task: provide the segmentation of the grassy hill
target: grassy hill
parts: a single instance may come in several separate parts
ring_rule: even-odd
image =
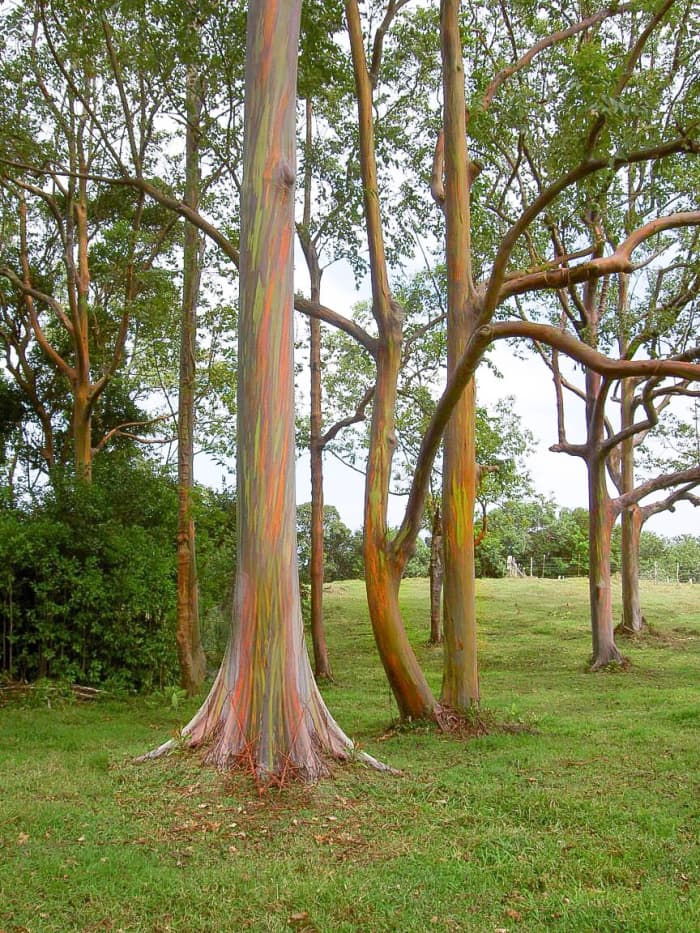
[[[185,723],[194,706],[173,708],[167,697],[109,699],[71,704],[40,690],[0,707],[0,930],[4,933],[67,931],[381,931],[695,931],[700,925],[700,586],[646,586],[644,608],[654,633],[622,648],[632,662],[629,670],[591,675],[586,670],[589,647],[586,581],[484,580],[478,588],[483,702],[496,720],[511,725],[469,742],[438,734],[422,724],[392,729],[396,710],[374,649],[361,583],[331,584],[326,595],[328,636],[336,683],[323,691],[339,723],[369,752],[403,771],[399,777],[376,774],[354,766],[334,768],[333,777],[313,787],[293,786],[258,797],[249,777],[201,769],[196,758],[182,753],[147,765],[131,761]],[[403,586],[403,605],[412,640],[436,690],[440,680],[440,649],[428,648],[427,581],[410,580]]]

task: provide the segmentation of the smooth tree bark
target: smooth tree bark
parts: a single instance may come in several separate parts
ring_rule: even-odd
[[[301,0],[251,0],[248,11],[246,58],[246,98],[241,226],[237,464],[238,548],[231,636],[222,664],[209,696],[182,734],[192,747],[207,743],[207,759],[222,768],[243,762],[261,780],[283,780],[288,773],[311,781],[326,772],[323,753],[346,759],[353,753],[352,743],[332,719],[317,688],[305,648],[297,571],[294,457],[293,277],[296,69]],[[151,753],[151,757],[173,746],[168,743]]]
[[[440,503],[437,503],[434,508],[431,525],[431,541],[429,570],[430,586],[430,645],[440,645],[443,639],[442,620],[442,589],[444,576],[442,542],[442,524]]]
[[[640,634],[646,625],[642,610],[639,583],[639,551],[643,521],[641,507],[636,504],[623,511],[621,518],[621,575],[622,597],[622,614],[621,631],[633,634]]]
[[[615,643],[612,598],[611,566],[610,562],[613,527],[617,516],[607,489],[605,458],[607,450],[603,442],[602,414],[608,386],[601,386],[602,380],[598,374],[590,371],[586,373],[588,437],[585,461],[588,473],[589,513],[589,587],[592,641],[592,669],[597,670],[611,663],[620,663],[623,659]]]
[[[332,680],[332,675],[323,620],[324,544],[323,519],[323,447],[321,348],[321,321],[313,316],[309,321],[310,337],[309,349],[310,359],[310,445],[311,504],[310,555],[310,622],[314,660],[314,673],[317,680]],[[302,224],[299,232],[310,280],[310,300],[315,305],[320,305],[322,271],[315,241],[311,234],[312,176],[310,158],[312,143],[312,102],[307,98],[305,110],[305,145],[307,155],[304,176],[304,210]]]
[[[468,380],[448,422],[443,444],[443,481],[442,504],[444,580],[443,607],[444,648],[441,704],[464,713],[479,701],[479,689],[476,630],[474,547],[474,510],[477,486],[476,435],[476,388],[473,376]],[[471,268],[470,215],[470,162],[467,148],[463,59],[459,22],[459,3],[442,0],[440,10],[444,106],[444,147],[447,289],[447,376],[452,376],[473,332],[480,308]]]
[[[206,661],[200,633],[195,528],[193,513],[193,487],[197,328],[197,308],[201,274],[202,251],[199,231],[195,225],[185,219],[183,254],[183,286],[180,327],[180,354],[178,420],[178,518],[177,541],[177,629],[176,633],[181,685],[191,697],[200,689],[206,674]],[[184,202],[194,210],[198,210],[200,193],[199,141],[202,105],[201,85],[195,64],[188,65],[186,89],[186,172]]]
[[[417,719],[435,717],[438,705],[410,645],[401,617],[398,598],[401,577],[413,544],[399,546],[390,536],[387,516],[393,454],[396,446],[395,415],[402,346],[402,310],[391,294],[384,244],[375,155],[372,92],[377,73],[368,67],[357,0],[346,0],[345,6],[357,95],[360,161],[370,264],[373,310],[378,332],[377,341],[370,345],[376,364],[376,381],[374,389],[365,489],[363,549],[368,606],[376,644],[402,719]],[[379,68],[380,50],[373,58],[372,68]]]
[[[637,484],[634,475],[634,450],[636,437],[645,436],[645,432],[628,437],[620,446],[620,471],[610,470],[610,457],[608,461],[608,469],[618,490],[620,502],[621,526],[621,569],[622,619],[615,632],[628,635],[639,635],[646,626],[640,592],[640,562],[639,557],[642,531],[645,523],[652,516],[667,511],[673,511],[678,502],[687,501],[696,506],[700,505],[700,497],[696,493],[700,480],[700,466],[666,474],[660,474],[643,484]],[[632,380],[624,380],[621,387],[622,429],[631,428],[634,424],[636,404]],[[646,495],[662,491],[664,496],[642,505],[638,493],[640,487],[646,490]]]

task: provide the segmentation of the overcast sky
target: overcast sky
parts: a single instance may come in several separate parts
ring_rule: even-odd
[[[524,427],[531,431],[536,441],[536,451],[527,461],[536,491],[555,500],[560,507],[587,507],[586,471],[582,460],[562,453],[552,453],[548,449],[557,439],[554,387],[550,373],[542,362],[533,355],[519,360],[506,345],[500,344],[491,355],[503,378],[498,378],[488,367],[481,367],[477,374],[478,403],[491,408],[499,398],[514,396],[514,408]],[[327,455],[324,460],[324,489],[325,503],[336,507],[345,523],[353,529],[360,528],[362,523],[364,480],[358,473],[340,464],[334,457]],[[358,294],[349,273],[335,267],[323,276],[322,301],[335,310],[350,316],[353,305],[367,294],[364,287]],[[700,514],[688,503],[679,503],[674,513],[667,512],[651,518],[644,528],[668,536],[690,533],[700,535]],[[568,409],[568,439],[572,442],[584,441],[581,403],[575,401]],[[308,455],[300,459],[297,466],[297,502],[310,501],[310,477]],[[390,503],[390,524],[398,524],[403,514],[405,499],[397,497]],[[297,263],[297,273],[303,280],[304,266],[303,260]]]

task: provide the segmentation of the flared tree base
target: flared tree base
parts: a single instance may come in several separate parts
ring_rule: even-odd
[[[625,667],[629,664],[624,657],[619,651],[615,645],[613,644],[600,651],[593,657],[590,667],[590,672],[597,672],[603,670],[611,665],[619,667]]]
[[[262,683],[257,683],[255,673],[247,664],[240,671],[228,653],[205,701],[177,738],[168,741],[137,759],[143,761],[159,757],[181,746],[202,750],[204,761],[220,770],[242,769],[250,773],[259,785],[280,784],[295,780],[312,783],[327,775],[330,760],[348,761],[355,760],[382,771],[394,771],[366,753],[358,751],[330,714],[316,685],[304,649],[296,676],[288,682],[262,677]]]

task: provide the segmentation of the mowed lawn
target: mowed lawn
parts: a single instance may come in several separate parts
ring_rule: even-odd
[[[478,587],[483,703],[496,722],[511,725],[469,742],[438,734],[421,723],[393,730],[396,710],[373,646],[361,582],[333,584],[327,588],[327,627],[336,683],[323,691],[340,724],[367,750],[403,772],[395,777],[354,766],[334,766],[332,777],[313,787],[292,786],[259,796],[246,774],[218,775],[187,753],[140,765],[131,761],[182,726],[197,704],[173,709],[166,698],[103,699],[92,703],[27,706],[12,702],[0,708],[0,931],[276,931],[630,931],[700,931],[700,586],[646,586],[644,608],[654,633],[636,643],[620,643],[632,666],[624,671],[589,674],[586,581],[481,580]],[[439,692],[441,651],[427,647],[428,582],[408,580],[402,589],[406,623],[419,656]]]

